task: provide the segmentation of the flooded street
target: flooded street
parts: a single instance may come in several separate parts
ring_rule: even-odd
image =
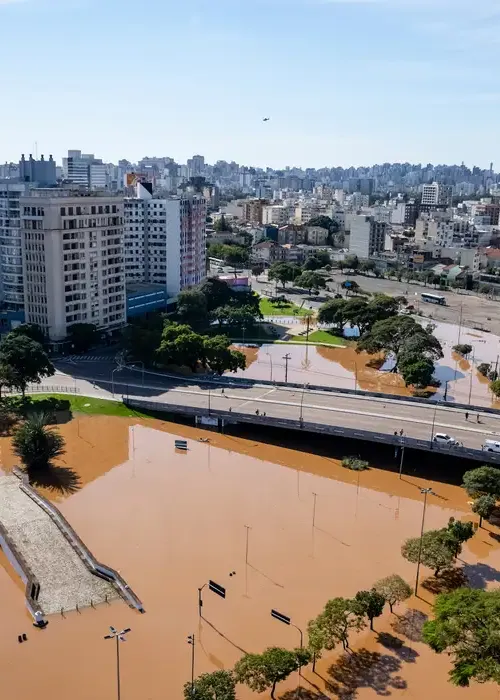
[[[346,347],[311,346],[275,344],[264,345],[260,348],[246,348],[247,370],[237,372],[237,376],[284,382],[286,362],[284,358],[286,354],[291,355],[288,364],[288,381],[292,382],[387,393],[408,397],[412,394],[400,376],[389,371],[380,371],[381,356],[364,353],[356,354],[354,343],[346,341]],[[436,398],[455,402],[500,408],[500,402],[489,392],[487,379],[477,372],[477,366],[483,362],[490,363],[494,370],[500,351],[500,337],[485,332],[461,327],[460,342],[472,345],[473,349],[469,361],[454,353],[452,349],[459,341],[459,326],[436,322],[435,334],[442,344],[444,357],[436,363],[435,376],[442,384],[435,392]]]
[[[361,473],[348,472],[335,459],[153,420],[82,416],[60,427],[68,445],[63,465],[79,474],[82,488],[69,495],[43,491],[52,498],[97,558],[118,569],[142,599],[147,614],[139,615],[120,600],[78,613],[51,616],[47,631],[34,630],[24,604],[23,589],[5,558],[0,554],[0,594],[3,605],[0,662],[5,697],[47,700],[103,700],[115,697],[115,642],[103,640],[109,626],[133,628],[121,650],[123,700],[180,700],[184,683],[190,679],[190,648],[186,642],[188,634],[196,634],[196,674],[232,666],[244,651],[258,652],[271,645],[293,647],[299,644],[298,631],[271,618],[272,607],[286,614],[303,630],[328,599],[335,596],[350,597],[382,577],[397,572],[412,583],[416,568],[400,557],[402,540],[418,534],[422,511],[421,480],[374,469]],[[469,697],[475,700],[497,700],[498,690],[490,685],[458,690],[447,682],[448,661],[392,628],[397,618],[387,612],[374,623],[377,630],[399,635],[406,651],[395,652],[378,644],[376,634],[365,630],[352,640],[360,668],[345,668],[337,652],[328,653],[317,665],[317,674],[306,668],[303,683],[310,691],[325,690],[325,679],[343,689],[356,686],[354,697],[364,700],[388,693],[397,698],[432,696],[447,700]],[[466,573],[476,585],[487,586],[500,579],[500,544],[481,529],[463,551]],[[449,517],[470,518],[466,493],[458,487],[427,481],[438,495],[429,497],[425,528],[444,527]],[[227,589],[225,601],[204,588],[203,621],[198,619],[198,589],[212,579]],[[432,595],[422,588],[422,599],[411,598],[408,606],[428,613]],[[7,438],[0,439],[3,470],[7,471],[14,463]],[[278,687],[277,698],[297,685],[297,673]],[[175,436],[189,440],[189,452],[182,453],[174,449]],[[254,697],[246,687],[237,686],[238,699]],[[318,354],[317,368],[331,367],[332,362]],[[28,643],[18,645],[17,634],[28,633]],[[424,580],[432,572],[423,568]]]

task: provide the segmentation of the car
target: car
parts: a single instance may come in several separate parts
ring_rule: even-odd
[[[450,446],[454,446],[459,444],[457,440],[450,436],[446,434],[442,433],[436,433],[433,437],[433,442]]]
[[[485,439],[483,446],[482,444],[482,449],[483,451],[500,453],[500,442],[495,440]]]

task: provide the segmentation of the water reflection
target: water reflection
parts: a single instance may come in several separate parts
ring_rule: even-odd
[[[0,655],[5,662],[2,678],[6,696],[47,700],[55,696],[79,699],[115,697],[114,655],[101,638],[109,624],[133,628],[121,655],[123,697],[161,699],[182,697],[182,687],[190,676],[190,656],[184,638],[195,630],[200,642],[195,674],[233,666],[243,650],[257,652],[270,645],[293,647],[298,643],[296,630],[276,623],[269,614],[272,607],[284,611],[302,628],[333,595],[352,596],[357,590],[370,588],[374,581],[396,571],[412,582],[415,568],[400,557],[401,541],[419,531],[422,507],[419,486],[429,483],[440,497],[429,496],[426,527],[442,527],[450,517],[470,517],[466,494],[459,487],[416,479],[399,480],[396,474],[375,469],[355,474],[343,469],[337,459],[151,420],[87,417],[77,429],[73,421],[60,429],[68,444],[67,463],[77,466],[83,488],[60,501],[59,507],[97,557],[120,570],[146,604],[147,613],[141,617],[120,603],[52,619],[46,634],[31,633],[21,652],[13,642],[28,626],[21,590],[0,566],[0,595],[4,601]],[[406,660],[403,653],[409,642],[396,650],[378,641],[377,633],[399,634],[391,628],[392,617],[387,613],[376,621],[377,634],[365,631],[352,638],[353,663],[337,653],[328,654],[317,664],[317,675],[306,668],[303,682],[319,696],[334,687],[365,700],[382,691],[398,697],[405,688],[415,697],[423,697],[425,680],[432,675],[434,694],[444,700],[459,700],[464,692],[447,684],[448,662],[422,645]],[[467,544],[461,558],[488,585],[493,585],[500,566],[500,544],[494,540],[481,561]],[[204,589],[203,620],[198,618],[197,589],[212,578],[228,590],[224,600]],[[494,700],[491,686],[476,686],[473,691],[475,700]],[[277,689],[277,698],[296,688],[297,674]],[[188,454],[177,454],[173,443],[176,437],[188,439]],[[244,687],[237,689],[241,700],[255,697]]]

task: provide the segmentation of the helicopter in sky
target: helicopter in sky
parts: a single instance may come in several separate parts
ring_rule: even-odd
[[[271,120],[270,119],[269,117],[265,117],[264,119],[263,117],[263,122],[267,122]]]

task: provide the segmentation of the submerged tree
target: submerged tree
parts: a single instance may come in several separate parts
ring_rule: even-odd
[[[49,468],[54,459],[64,454],[65,442],[63,437],[52,428],[47,425],[48,419],[47,415],[39,412],[31,414],[24,423],[15,430],[12,440],[13,451],[20,459],[23,464],[28,470],[37,471]]]
[[[374,589],[381,594],[389,605],[391,613],[393,612],[393,606],[397,603],[402,602],[410,597],[412,593],[412,590],[408,583],[397,574],[393,574],[378,581],[374,585]]]

